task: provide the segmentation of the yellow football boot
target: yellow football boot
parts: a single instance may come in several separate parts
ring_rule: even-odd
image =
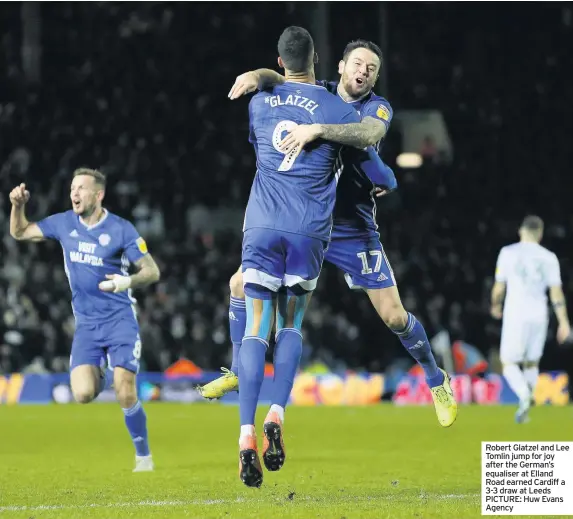
[[[444,370],[440,369],[444,375],[444,381],[441,385],[430,388],[438,420],[441,426],[448,427],[452,425],[456,419],[458,410],[457,403],[454,397],[450,383],[450,379],[448,375]]]
[[[232,391],[238,391],[239,383],[238,376],[228,369],[221,367],[222,375],[216,379],[197,389],[202,396],[207,399],[218,399]]]

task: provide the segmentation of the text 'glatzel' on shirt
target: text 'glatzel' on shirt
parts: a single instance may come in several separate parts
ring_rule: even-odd
[[[312,100],[306,97],[292,94],[290,94],[283,100],[280,95],[270,96],[265,99],[265,103],[268,103],[272,108],[280,106],[290,105],[302,108],[306,110],[311,114],[314,115],[314,111],[318,108],[319,104]]]

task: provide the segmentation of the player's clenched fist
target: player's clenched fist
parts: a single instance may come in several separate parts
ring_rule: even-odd
[[[18,186],[14,188],[11,192],[9,196],[11,204],[16,207],[21,207],[27,203],[30,198],[30,194],[28,190],[26,190],[26,185],[23,183]]]

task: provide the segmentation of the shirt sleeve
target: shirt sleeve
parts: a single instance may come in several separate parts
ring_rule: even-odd
[[[62,227],[64,219],[64,213],[58,213],[47,217],[37,222],[36,223],[40,229],[43,235],[47,239],[52,239],[60,241],[62,233]]]
[[[367,153],[360,153],[360,165],[363,171],[374,185],[384,186],[390,191],[397,188],[397,182],[393,170],[383,162],[372,146],[367,147]]]
[[[257,143],[254,130],[253,121],[253,109],[254,97],[249,103],[248,107],[249,123],[249,142],[255,146],[255,149],[257,144]]]
[[[508,263],[507,252],[503,247],[498,256],[496,267],[495,276],[495,282],[507,282],[508,270]]]
[[[556,255],[552,254],[551,258],[547,266],[547,274],[546,278],[549,287],[557,286],[561,286],[562,284],[559,261]]]
[[[147,245],[144,239],[139,234],[133,224],[126,221],[124,227],[124,251],[128,259],[132,264],[138,261],[148,253]]]
[[[393,116],[393,111],[389,103],[386,101],[376,100],[378,101],[370,101],[363,109],[361,114],[363,118],[368,117],[372,117],[383,122],[387,130],[389,129]]]

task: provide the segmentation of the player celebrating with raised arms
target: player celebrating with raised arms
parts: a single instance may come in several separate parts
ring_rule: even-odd
[[[364,152],[351,148],[345,148],[342,154],[341,175],[337,195],[331,240],[324,259],[344,272],[350,289],[362,289],[367,293],[378,314],[422,368],[431,391],[439,423],[445,427],[452,425],[457,416],[457,405],[446,373],[438,367],[422,324],[403,307],[392,270],[379,238],[373,185],[361,166]],[[347,44],[339,64],[340,82],[318,82],[360,114],[362,122],[358,124],[331,125],[327,124],[297,125],[277,146],[294,158],[309,141],[320,138],[362,149],[371,144],[379,146],[390,125],[393,113],[389,102],[372,91],[378,77],[382,62],[382,54],[378,46],[369,41],[359,40]],[[229,315],[231,338],[233,345],[233,362],[230,370],[223,369],[224,375],[201,388],[201,392],[205,398],[218,398],[230,391],[237,390],[238,353],[245,327],[245,307],[241,269],[230,280],[231,293]],[[273,85],[284,83],[285,77],[267,68],[239,75],[229,94],[230,99]]]
[[[25,215],[25,206],[31,196],[24,183],[13,189],[9,196],[12,206],[10,218],[10,233],[16,240],[37,242],[52,239],[59,241],[64,252],[64,266],[72,294],[72,308],[76,323],[70,358],[71,386],[75,400],[80,403],[88,403],[94,400],[105,387],[105,371],[101,365],[106,356],[113,371],[114,385],[117,399],[123,409],[126,426],[132,438],[136,452],[135,472],[150,471],[154,468],[148,442],[146,415],[137,395],[136,380],[142,348],[131,290],[159,281],[160,272],[145,243],[132,224],[102,207],[105,190],[106,178],[100,171],[81,167],[73,173],[70,196],[73,210],[52,215],[36,223],[29,222]],[[128,270],[131,262],[138,271],[129,277]]]

